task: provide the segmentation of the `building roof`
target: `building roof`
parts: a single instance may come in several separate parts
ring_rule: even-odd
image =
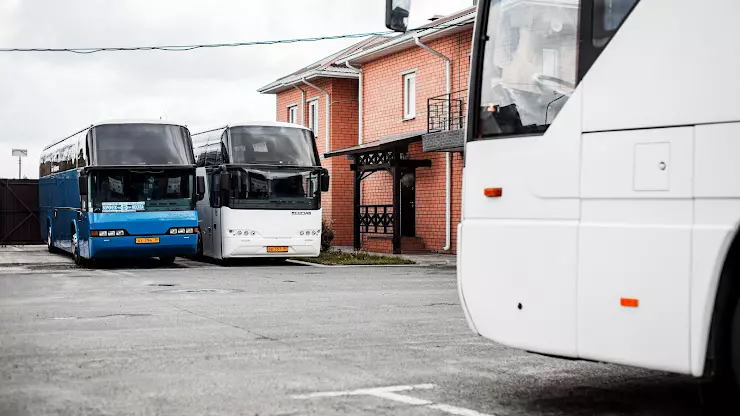
[[[359,79],[359,72],[346,65],[362,64],[415,46],[415,37],[427,41],[468,30],[472,27],[475,18],[476,8],[473,6],[447,16],[436,19],[424,25],[397,36],[391,36],[379,35],[373,36],[278,79],[258,89],[260,93],[274,94],[289,89],[298,84],[304,79],[309,80],[322,77]]]
[[[358,78],[359,74],[357,70],[347,67],[342,60],[345,57],[376,45],[387,40],[387,36],[376,35],[363,40],[340,51],[315,62],[292,73],[282,77],[258,89],[258,92],[272,94],[291,88],[291,86],[301,82],[303,79],[308,80],[321,77],[338,78]]]
[[[349,155],[370,152],[387,149],[423,140],[422,139],[422,135],[428,132],[425,130],[419,130],[421,131],[416,131],[383,137],[378,140],[364,143],[350,147],[336,150],[331,152],[325,153],[324,157],[332,157],[342,155]]]
[[[415,39],[418,38],[427,42],[442,37],[465,31],[470,30],[474,24],[477,7],[473,6],[447,16],[436,19],[427,24],[415,29],[410,30],[402,35],[386,39],[382,42],[366,48],[356,51],[341,58],[339,63],[344,64],[348,62],[352,65],[360,65],[403,50],[415,47]]]

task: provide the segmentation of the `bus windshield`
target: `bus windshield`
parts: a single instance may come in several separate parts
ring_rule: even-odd
[[[252,169],[244,167],[229,167],[231,180],[230,189],[229,207],[237,209],[268,209],[305,210],[318,209],[320,204],[320,192],[319,181],[321,170],[315,169],[295,168],[291,167],[271,169]]]
[[[491,2],[487,25],[488,40],[482,45],[484,49],[478,130],[472,139],[502,135],[531,134],[544,132],[573,92],[576,83],[578,16],[578,0],[487,0]]]
[[[102,125],[94,127],[93,160],[94,164],[101,166],[119,165],[123,166],[140,165],[187,165],[194,164],[189,135],[186,128],[174,125],[154,124],[143,124],[118,124]]]
[[[190,210],[194,209],[193,192],[193,186],[194,176],[192,171],[175,169],[171,170],[116,170],[90,171],[91,187],[91,193],[93,212],[99,213],[114,212],[167,211]]]
[[[230,128],[230,164],[255,164],[301,166],[319,166],[318,157],[311,131],[299,128],[275,126],[239,126]]]

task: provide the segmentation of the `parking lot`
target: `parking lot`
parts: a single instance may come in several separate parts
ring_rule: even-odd
[[[610,365],[553,359],[506,348],[471,334],[459,306],[454,269],[431,267],[315,267],[267,262],[242,262],[228,267],[179,258],[173,267],[161,268],[154,262],[124,262],[93,269],[78,269],[64,256],[46,254],[41,248],[0,248],[6,261],[0,263],[0,415],[86,414],[341,415],[345,414],[444,415],[686,415],[715,414],[712,388],[689,378]]]

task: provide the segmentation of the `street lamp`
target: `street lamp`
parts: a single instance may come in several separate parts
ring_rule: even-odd
[[[21,166],[22,162],[21,161],[23,157],[27,157],[27,149],[12,149],[12,156],[14,157],[18,157],[18,168],[19,170],[18,179],[21,179]]]

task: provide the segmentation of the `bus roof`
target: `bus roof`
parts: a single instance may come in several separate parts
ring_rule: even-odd
[[[243,121],[245,122],[232,123],[216,128],[214,128],[199,132],[190,134],[193,136],[205,133],[223,129],[230,127],[254,126],[275,127],[288,127],[309,130],[308,128],[299,124],[285,122],[273,121]]]
[[[173,122],[165,120],[151,119],[113,119],[109,120],[106,120],[91,124],[93,127],[98,126],[105,125],[128,124],[149,124],[172,125],[177,126],[186,127],[186,125],[181,123]]]
[[[170,125],[188,128],[185,124],[170,122],[165,120],[135,119],[119,119],[121,120],[112,119],[110,120],[105,120],[92,124],[45,147],[44,146],[43,152],[54,146],[65,141],[66,140],[83,132],[92,127],[107,125],[134,124],[149,124]]]

